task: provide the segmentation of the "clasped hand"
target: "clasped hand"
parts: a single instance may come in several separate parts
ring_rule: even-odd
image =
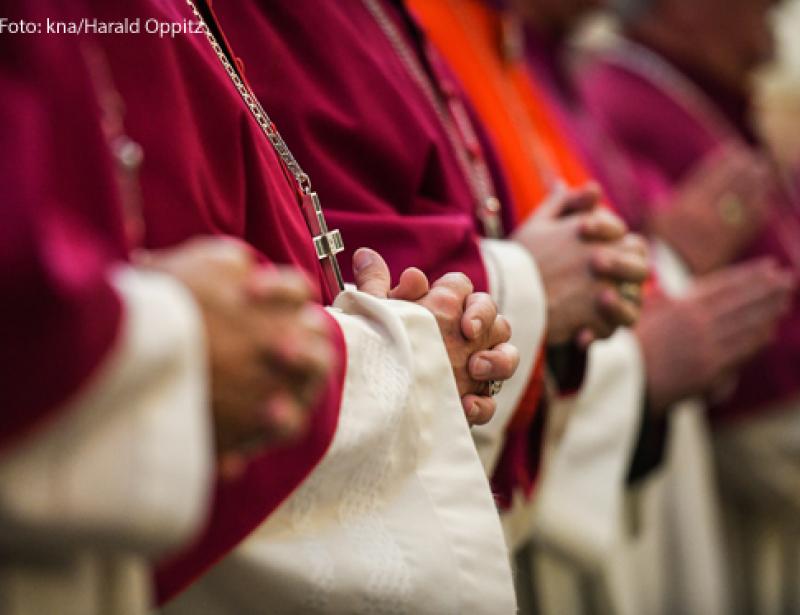
[[[496,400],[488,394],[489,382],[506,380],[512,377],[519,363],[518,349],[510,343],[511,330],[508,321],[497,313],[497,305],[487,293],[475,293],[471,281],[462,273],[449,273],[430,285],[426,276],[419,269],[409,268],[402,273],[396,287],[392,288],[389,269],[381,257],[374,251],[362,248],[354,254],[354,272],[358,289],[374,296],[416,302],[430,311],[435,317],[447,350],[464,410],[469,423],[474,425],[489,422],[496,410]]]
[[[288,442],[300,437],[307,429],[310,413],[330,373],[334,357],[329,320],[313,299],[313,292],[305,276],[292,269],[260,266],[249,247],[233,238],[197,238],[169,250],[141,251],[134,256],[136,266],[170,275],[188,288],[203,318],[207,348],[211,406],[219,468],[223,477],[230,478],[242,473],[249,456],[267,447]],[[378,297],[418,302],[433,313],[441,330],[468,420],[473,424],[485,423],[493,416],[497,402],[486,393],[487,382],[510,378],[520,361],[516,349],[509,344],[510,328],[488,295],[473,292],[472,284],[462,274],[449,274],[430,286],[426,277],[418,269],[405,270],[396,288],[391,288],[388,268],[380,256],[368,249],[357,252],[356,277],[359,289]]]
[[[333,357],[328,321],[321,308],[313,303],[311,286],[303,275],[287,268],[265,267],[257,263],[251,250],[238,240],[224,238],[198,238],[168,250],[138,253],[134,261],[140,266],[168,274],[180,281],[191,293],[202,315],[205,330],[210,382],[210,397],[216,445],[221,473],[228,478],[240,474],[249,456],[267,446],[290,442],[306,432],[311,409],[330,373]]]
[[[537,265],[547,298],[547,342],[553,346],[575,340],[584,348],[595,339],[609,337],[618,326],[629,326],[635,324],[640,312],[639,301],[625,296],[620,290],[627,285],[637,287],[645,281],[649,272],[646,241],[639,236],[629,233],[625,224],[618,216],[599,206],[600,192],[595,185],[579,189],[568,189],[560,185],[540,208],[526,220],[512,237],[530,253]]]

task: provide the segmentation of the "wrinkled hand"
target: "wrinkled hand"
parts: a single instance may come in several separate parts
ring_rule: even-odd
[[[679,253],[694,273],[702,275],[730,263],[761,229],[772,211],[771,198],[775,184],[773,173],[768,162],[754,153],[740,146],[729,146],[711,154],[699,164],[667,204],[654,214],[648,223],[652,233],[662,238]]]
[[[648,397],[655,411],[662,411],[676,402],[696,394],[706,393],[727,373],[749,358],[771,341],[780,318],[788,309],[795,284],[792,274],[780,270],[772,260],[762,260],[725,269],[698,279],[686,298],[674,299],[659,296],[647,302],[635,332],[640,341],[646,366]]]
[[[259,267],[245,244],[231,239],[198,238],[173,249],[139,253],[136,258],[138,265],[172,275],[189,289],[202,313],[206,331],[211,381],[211,400],[217,449],[223,474],[234,474],[241,469],[247,455],[261,447],[285,442],[299,437],[307,427],[308,414],[328,375],[333,355],[326,322],[318,307],[311,303],[312,294],[306,278],[293,270]]]
[[[377,253],[368,249],[359,249],[354,256],[354,270],[357,288],[376,297],[412,301],[425,307],[435,316],[446,347],[466,415],[470,424],[484,424],[492,418],[496,409],[496,401],[484,392],[490,380],[506,380],[512,377],[519,363],[519,351],[509,343],[511,331],[505,318],[498,315],[494,301],[485,293],[475,293],[471,281],[462,274],[448,274],[430,286],[425,275],[417,269],[411,268],[403,272],[396,288],[390,288],[390,275],[387,265]]]
[[[561,344],[576,339],[584,348],[595,339],[609,337],[619,325],[630,326],[636,322],[640,309],[638,302],[621,297],[619,285],[625,283],[640,285],[648,275],[647,245],[639,235],[629,234],[623,221],[611,212],[598,206],[600,195],[598,188],[591,185],[581,189],[571,190],[561,187],[515,232],[513,238],[529,251],[537,264],[543,283],[547,300],[548,344]]]

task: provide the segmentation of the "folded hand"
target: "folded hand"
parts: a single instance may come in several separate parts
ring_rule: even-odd
[[[788,309],[796,283],[791,274],[781,271],[774,262],[765,259],[725,269],[698,279],[687,296],[676,300],[658,295],[647,302],[636,330],[641,346],[646,366],[648,397],[655,410],[659,411],[688,396],[706,393],[726,374],[751,357],[772,340],[780,319]]]
[[[396,287],[390,289],[390,273],[383,259],[372,250],[361,249],[354,255],[354,268],[357,286],[362,291],[378,297],[418,302],[435,316],[445,344],[468,421],[472,424],[483,424],[491,419],[496,409],[496,402],[488,393],[488,383],[510,379],[519,364],[519,352],[509,343],[511,332],[507,320],[497,313],[496,304],[487,293],[475,293],[471,281],[461,273],[446,274],[431,286],[423,273],[417,269],[409,269],[403,272]]]
[[[241,466],[245,456],[262,448],[299,437],[307,427],[309,413],[331,368],[332,351],[328,326],[320,308],[311,302],[312,294],[309,284],[303,275],[291,269],[262,267],[257,264],[249,248],[234,239],[199,238],[168,250],[139,253],[136,258],[139,265],[169,274],[184,284],[192,294],[202,314],[206,332],[211,390],[211,400],[217,449],[223,471],[230,473]]]
[[[553,345],[566,343],[576,338],[584,347],[594,339],[609,337],[619,325],[630,326],[637,320],[640,308],[638,298],[622,292],[621,288],[633,287],[636,292],[648,274],[647,246],[643,239],[627,232],[627,227],[619,217],[599,206],[600,192],[594,185],[575,190],[559,187],[541,207],[520,226],[512,238],[529,251],[539,269],[547,299],[548,343]]]

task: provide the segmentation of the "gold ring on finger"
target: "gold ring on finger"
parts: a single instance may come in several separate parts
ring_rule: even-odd
[[[631,282],[623,282],[618,284],[618,291],[621,297],[627,301],[636,305],[640,305],[642,301],[642,285]]]

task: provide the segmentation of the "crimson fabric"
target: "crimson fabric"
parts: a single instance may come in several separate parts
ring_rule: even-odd
[[[0,330],[0,453],[55,416],[91,378],[114,344],[123,314],[121,304],[108,279],[111,265],[124,258],[124,241],[108,147],[98,122],[99,111],[88,89],[88,75],[79,69],[83,58],[76,47],[55,36],[3,35],[0,39],[0,182],[3,191],[0,200],[0,295],[4,300]],[[37,3],[0,2],[3,17],[33,21],[70,16],[67,6],[45,0]]]
[[[636,176],[623,151],[603,131],[598,129],[594,120],[584,107],[580,94],[574,84],[567,60],[569,55],[568,41],[559,35],[550,36],[529,26],[525,31],[527,72],[530,78],[551,106],[562,133],[583,156],[594,177],[603,187],[610,206],[636,228],[641,228],[644,197]],[[642,420],[627,478],[629,485],[643,480],[663,463],[668,441],[668,425],[664,416],[653,416],[646,404],[642,407]],[[645,292],[659,292],[657,276],[653,271]]]
[[[601,184],[610,206],[636,229],[641,229],[642,203],[647,199],[638,182],[636,175],[624,153],[611,138],[596,126],[594,120],[584,107],[580,93],[574,85],[567,60],[569,54],[568,41],[559,36],[549,37],[545,33],[528,26],[525,31],[525,58],[529,76],[539,91],[546,99],[565,139],[571,142],[596,180]]]
[[[727,126],[723,131],[710,124],[702,112],[683,103],[677,91],[672,91],[656,74],[650,77],[614,62],[600,59],[582,75],[581,91],[598,125],[623,148],[637,174],[640,188],[649,198],[640,203],[643,208],[653,208],[657,203],[668,203],[668,196],[706,156],[733,141],[744,147],[753,147],[753,138],[746,116],[747,101],[731,99],[743,96],[721,88],[706,76],[687,74],[683,75],[720,121],[714,125]],[[795,299],[790,315],[783,320],[773,343],[740,369],[735,389],[725,402],[711,404],[711,420],[725,423],[745,418],[758,413],[773,404],[787,400],[800,393],[800,294]],[[779,238],[786,229],[800,228],[800,211],[783,203],[776,206],[774,216],[739,257],[739,262],[769,255],[789,268],[791,261]],[[645,209],[639,214],[643,219],[652,213],[652,209]],[[793,243],[800,243],[800,233],[796,233]]]
[[[215,9],[243,61],[248,78],[320,194],[331,227],[341,228],[347,247],[345,260],[360,246],[371,246],[385,255],[395,277],[408,266],[418,266],[434,279],[452,270],[465,272],[479,290],[487,289],[486,276],[478,246],[473,198],[447,138],[430,104],[366,8],[359,1],[321,2],[310,0],[279,2],[247,0],[240,2],[216,2]],[[391,2],[383,3],[403,33],[409,31]],[[408,35],[407,41],[413,50],[418,42]]]
[[[363,245],[373,246],[385,256],[395,277],[408,266],[420,267],[432,280],[452,270],[467,273],[477,290],[487,290],[487,279],[479,249],[473,197],[435,110],[375,20],[360,1],[338,2],[245,0],[241,2],[217,2],[214,7],[240,55],[247,77],[271,114],[320,193],[330,224],[343,230],[348,255]],[[534,485],[530,460],[540,453],[530,447],[531,420],[506,433],[503,451],[491,483],[499,501],[509,502],[515,487],[529,494]],[[400,1],[379,1],[443,92],[459,94],[460,87]],[[510,195],[489,138],[473,109],[467,104],[494,180],[497,195]],[[529,378],[529,391],[517,412],[530,418],[537,405],[541,388],[540,369]],[[508,200],[504,202],[505,230],[513,228],[513,208]]]
[[[505,441],[490,482],[496,503],[501,510],[511,510],[516,492],[521,492],[526,499],[532,498],[538,481],[542,458],[542,430],[547,414],[547,398],[543,395],[544,381],[544,362],[541,357],[536,363],[532,381],[519,405],[520,409],[530,409],[529,412],[516,412],[506,430]]]
[[[295,264],[320,281],[319,266],[293,190],[274,151],[266,141],[203,35],[187,35],[163,39],[153,36],[133,35],[96,38],[107,56],[114,82],[126,105],[125,131],[144,148],[145,160],[140,178],[144,201],[145,241],[148,247],[168,247],[197,234],[226,234],[244,239],[270,262]],[[312,413],[310,433],[295,445],[270,451],[256,458],[240,480],[217,484],[212,513],[205,529],[194,543],[158,566],[156,582],[159,601],[164,601],[178,593],[243,540],[302,482],[324,455],[336,430],[346,363],[345,346],[341,331],[330,319],[338,358],[337,366],[318,405]],[[133,14],[142,18],[178,22],[194,18],[185,3],[135,0],[123,4],[92,0],[92,16],[112,22]]]

